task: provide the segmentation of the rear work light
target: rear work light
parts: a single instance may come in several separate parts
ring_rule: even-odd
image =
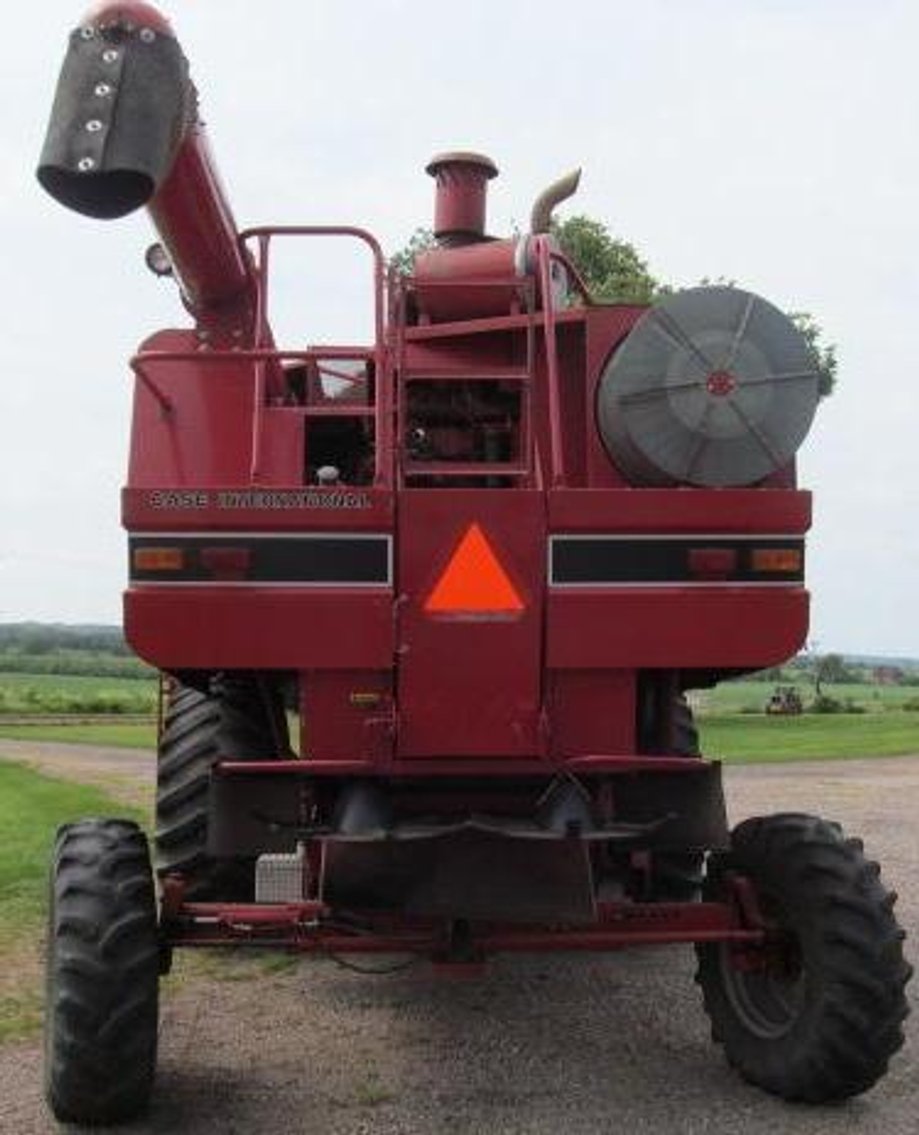
[[[178,547],[158,546],[144,546],[133,550],[132,562],[135,571],[158,572],[175,572],[183,570],[185,563],[184,549]]]

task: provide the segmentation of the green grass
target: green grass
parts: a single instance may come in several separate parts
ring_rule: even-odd
[[[156,728],[154,724],[119,723],[116,718],[111,723],[69,724],[4,725],[0,717],[0,738],[31,741],[46,741],[90,745],[100,747],[118,747],[142,749],[154,749],[156,741]]]
[[[23,715],[27,714],[108,713],[151,713],[155,711],[157,700],[157,682],[153,679],[18,673],[0,673],[0,714]]]
[[[803,714],[799,716],[765,716],[764,709],[775,687],[774,683],[743,680],[723,683],[714,689],[691,694],[705,754],[732,762],[771,762],[901,755],[919,752],[919,712],[904,711],[904,703],[919,703],[917,687],[878,686],[862,683],[824,685],[824,695],[842,703],[850,702],[864,710],[854,714]],[[795,683],[807,710],[815,697],[812,683],[806,680]]]
[[[57,689],[67,692],[79,692],[104,688],[127,691],[136,690],[138,686],[147,684],[155,688],[155,680],[120,677],[111,677],[92,675],[35,674],[27,672],[1,672],[0,677],[0,686],[9,687],[34,686],[41,689]]]
[[[730,763],[781,762],[811,759],[830,759],[901,755],[919,753],[919,714],[886,712],[858,715],[810,715],[774,717],[739,714],[701,715],[698,720],[702,750],[707,756],[720,758]]]
[[[41,931],[46,914],[47,874],[50,852],[57,827],[67,821],[94,815],[118,815],[140,821],[141,812],[111,800],[103,791],[69,781],[56,780],[20,765],[0,762],[0,1041],[25,1036],[37,1026],[40,1016],[40,982],[36,965]]]

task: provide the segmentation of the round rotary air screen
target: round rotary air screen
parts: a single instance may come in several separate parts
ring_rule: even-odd
[[[651,485],[685,483],[712,487],[749,485],[787,465],[808,433],[819,397],[819,378],[816,361],[806,341],[787,316],[759,296],[731,287],[698,287],[665,298],[646,313],[606,364],[598,388],[597,420],[602,440],[613,460],[632,483]]]

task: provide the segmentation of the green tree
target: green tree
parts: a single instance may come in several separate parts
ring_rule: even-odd
[[[815,675],[819,683],[843,683],[853,681],[853,676],[845,664],[843,657],[838,654],[830,653],[815,659]]]
[[[646,262],[629,242],[613,236],[601,222],[583,215],[575,215],[563,221],[554,221],[552,230],[563,250],[584,278],[594,299],[599,302],[649,303],[664,289],[650,272]]]
[[[419,227],[414,230],[406,245],[394,254],[389,261],[390,269],[400,276],[406,276],[412,273],[415,256],[435,246],[435,238],[433,233],[429,228]]]
[[[835,387],[838,365],[836,344],[824,342],[822,329],[813,315],[807,312],[789,312],[788,316],[802,334],[813,356],[819,375],[819,388],[821,396],[829,396]]]

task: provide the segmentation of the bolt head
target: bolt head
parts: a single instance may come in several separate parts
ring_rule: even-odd
[[[142,42],[147,43],[152,43],[156,38],[156,34],[152,29],[144,27],[140,31],[139,36]]]
[[[117,62],[119,55],[118,51],[114,49],[108,49],[103,52],[102,57],[103,62],[110,64]]]
[[[706,387],[709,394],[716,397],[726,397],[733,393],[737,386],[737,379],[731,372],[724,370],[715,370],[710,373],[706,381]]]
[[[78,161],[78,170],[81,172],[88,172],[95,168],[95,160],[89,157],[84,157]]]
[[[103,124],[101,120],[97,119],[92,119],[86,122],[85,129],[90,133],[95,133],[101,131],[103,128]]]
[[[111,94],[113,89],[111,85],[107,83],[98,83],[94,89],[94,92],[97,97],[103,98],[107,97]]]

